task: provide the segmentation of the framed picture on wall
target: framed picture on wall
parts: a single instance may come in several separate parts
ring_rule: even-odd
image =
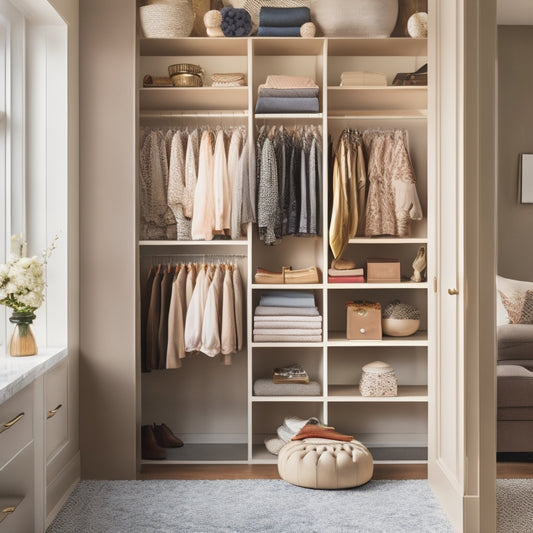
[[[520,203],[525,204],[533,203],[533,154],[520,154],[520,165],[519,169],[520,175]]]

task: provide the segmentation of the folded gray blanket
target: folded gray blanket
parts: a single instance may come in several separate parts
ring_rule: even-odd
[[[254,335],[254,342],[322,342],[322,335]]]
[[[263,113],[319,113],[319,102],[318,98],[307,98],[267,97],[260,96],[257,101],[255,112],[258,114]]]
[[[282,329],[290,332],[296,329],[311,330],[320,330],[321,322],[314,322],[296,321],[286,317],[284,319],[277,321],[266,321],[260,319],[268,317],[256,317],[254,320],[254,329]],[[305,317],[309,319],[314,317]]]
[[[274,335],[283,337],[292,336],[319,336],[323,333],[321,328],[310,328],[312,329],[301,328],[295,329],[297,328],[289,329],[268,327],[266,328],[258,328],[254,326],[253,332],[254,336],[259,335]]]
[[[268,37],[300,37],[300,26],[292,27],[283,27],[263,26],[258,27],[257,36]]]
[[[290,384],[285,383],[281,384],[274,384],[271,378],[263,378],[255,380],[254,384],[254,394],[257,396],[321,396],[320,383],[313,381],[307,384]]]
[[[302,88],[286,89],[270,88],[263,85],[259,85],[258,95],[261,97],[274,97],[297,98],[313,98],[318,97],[319,93],[319,88]]]

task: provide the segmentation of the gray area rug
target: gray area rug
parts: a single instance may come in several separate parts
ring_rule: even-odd
[[[498,533],[533,533],[533,479],[499,479],[497,482],[497,529]]]
[[[332,491],[301,488],[280,480],[155,480],[151,481],[81,481],[46,533],[84,533],[88,532],[139,533],[163,532],[240,533],[257,532],[296,533],[340,533],[345,532],[378,533],[413,533],[454,532],[436,500],[426,480],[372,481],[358,488]]]

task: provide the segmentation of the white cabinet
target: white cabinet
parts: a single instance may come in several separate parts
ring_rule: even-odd
[[[247,124],[251,144],[260,125],[313,125],[322,127],[323,153],[320,235],[306,238],[284,237],[278,245],[269,248],[259,240],[256,227],[250,226],[245,241],[139,241],[141,281],[153,256],[179,259],[193,254],[238,255],[247,291],[247,342],[244,351],[234,357],[234,365],[225,368],[197,354],[179,370],[150,372],[141,376],[142,424],[165,421],[185,442],[184,448],[167,451],[168,462],[276,462],[263,446],[264,437],[274,434],[286,415],[315,416],[344,433],[351,434],[371,448],[376,460],[397,461],[425,461],[427,457],[428,411],[428,358],[432,356],[428,333],[428,283],[327,284],[327,270],[332,258],[327,241],[331,190],[327,158],[329,137],[335,144],[343,128],[370,129],[401,128],[408,132],[410,153],[417,178],[417,190],[424,212],[424,220],[412,223],[408,238],[352,238],[344,255],[362,266],[368,258],[399,258],[403,277],[412,275],[411,264],[420,246],[431,247],[433,237],[428,234],[428,221],[431,217],[427,165],[427,87],[339,87],[340,74],[348,69],[385,72],[389,85],[396,73],[414,71],[427,61],[427,40],[403,38],[377,39],[337,38],[292,39],[284,38],[189,38],[181,39],[140,39],[138,61],[139,127],[163,127]],[[262,293],[277,288],[313,291],[323,319],[323,341],[318,343],[265,343],[252,341],[253,312]],[[379,301],[383,306],[396,299],[418,306],[422,316],[420,331],[408,338],[385,337],[380,341],[350,341],[346,339],[346,300]],[[312,77],[320,87],[320,112],[304,114],[254,114],[258,88],[269,74],[288,74]],[[168,65],[180,62],[198,63],[208,72],[245,72],[249,86],[241,88],[142,88],[143,75],[165,76]],[[270,397],[253,395],[254,380],[270,376],[274,367],[299,362],[320,385],[320,395],[309,397]],[[397,398],[363,398],[357,389],[362,365],[374,360],[385,360],[395,368],[400,386]],[[279,271],[284,264],[297,268],[318,266],[324,275],[318,284],[293,286],[253,284],[253,275],[258,267]]]
[[[0,532],[33,531],[35,522],[34,450],[33,415],[34,387],[31,383],[0,406]]]

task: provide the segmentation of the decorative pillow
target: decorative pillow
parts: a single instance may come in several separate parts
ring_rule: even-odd
[[[513,324],[526,324],[533,323],[533,282],[521,281],[497,276],[497,289],[509,318],[509,322]]]
[[[223,0],[223,4],[226,6],[231,6],[235,8],[243,8],[250,14],[252,21],[252,33],[256,32],[259,25],[259,18],[261,7],[275,7],[282,8],[305,7],[311,8],[311,0]]]

